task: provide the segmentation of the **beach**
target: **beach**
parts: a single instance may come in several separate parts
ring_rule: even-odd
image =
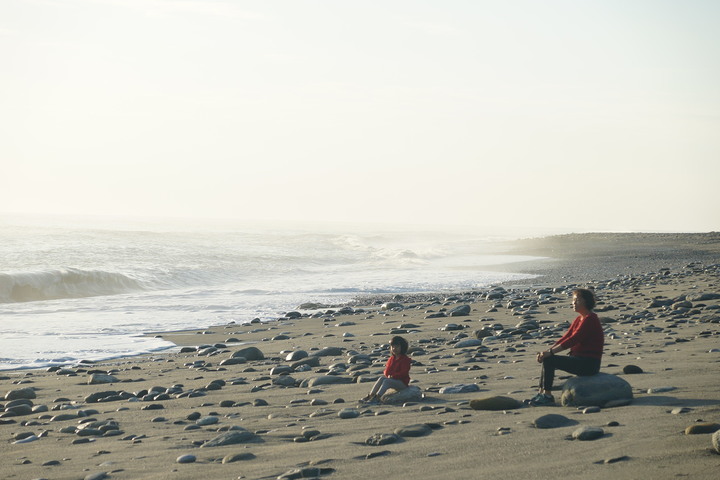
[[[345,304],[293,310],[269,323],[227,323],[192,331],[158,332],[149,336],[176,344],[171,351],[41,369],[0,371],[0,393],[5,411],[0,417],[3,479],[246,479],[287,478],[361,479],[375,476],[462,479],[495,477],[545,479],[561,477],[593,479],[691,478],[716,479],[720,461],[711,440],[712,425],[720,422],[720,235],[710,234],[579,234],[522,240],[501,247],[504,253],[546,258],[495,269],[540,276],[515,280],[497,286],[453,292],[367,296]],[[618,376],[632,386],[633,401],[620,406],[588,409],[571,406],[524,407],[492,411],[471,408],[472,400],[501,396],[520,401],[535,395],[540,369],[534,355],[560,337],[575,316],[569,301],[573,288],[593,287],[599,300],[597,309],[606,335],[601,372]],[[413,364],[409,375],[422,396],[399,404],[363,405],[358,403],[384,368],[391,336],[400,334],[410,342]],[[593,440],[572,440],[573,432],[582,427],[601,427],[603,435]],[[550,414],[564,417],[563,427],[537,428],[538,418]],[[557,398],[568,375],[558,371]],[[642,373],[623,373],[627,366],[636,366]]]

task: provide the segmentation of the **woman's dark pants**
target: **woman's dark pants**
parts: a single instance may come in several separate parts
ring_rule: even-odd
[[[589,376],[598,373],[600,369],[601,360],[596,358],[560,355],[562,356],[551,355],[543,360],[540,381],[540,388],[548,392],[552,391],[553,382],[556,369],[562,370],[575,375],[584,376]]]

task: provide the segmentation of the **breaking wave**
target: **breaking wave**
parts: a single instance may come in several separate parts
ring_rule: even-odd
[[[77,298],[128,293],[147,289],[143,282],[120,273],[97,270],[85,270],[72,268],[33,272],[9,273],[0,273],[0,303],[26,302],[72,298]]]

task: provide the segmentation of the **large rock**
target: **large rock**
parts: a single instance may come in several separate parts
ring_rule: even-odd
[[[411,385],[404,389],[397,391],[390,389],[382,396],[381,401],[386,404],[391,404],[396,405],[403,404],[407,402],[412,402],[421,401],[423,398],[423,394],[419,387]]]
[[[615,375],[603,373],[599,373],[591,376],[580,376],[571,378],[566,381],[562,391],[561,402],[563,406],[593,406],[606,407],[622,405],[627,405],[633,398],[632,388],[628,382],[621,378]]]
[[[543,429],[558,428],[576,425],[579,423],[576,420],[570,419],[562,415],[556,414],[547,414],[537,418],[533,422],[534,426],[539,429]]]
[[[460,305],[450,310],[449,315],[449,316],[453,317],[460,316],[467,316],[469,315],[471,311],[471,307],[468,305]]]
[[[35,391],[31,386],[26,388],[22,388],[8,391],[5,396],[5,400],[28,399],[35,399],[36,395]]]
[[[265,359],[264,355],[261,350],[256,347],[247,347],[233,353],[231,357],[243,357],[248,361],[261,360]]]
[[[470,400],[470,407],[475,410],[483,410],[494,411],[518,409],[522,407],[523,403],[510,397],[502,396],[495,396],[479,399]]]
[[[713,447],[718,454],[720,454],[720,430],[717,430],[712,436],[712,443]]]

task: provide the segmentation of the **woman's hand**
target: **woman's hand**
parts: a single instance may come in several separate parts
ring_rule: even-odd
[[[538,353],[537,356],[537,361],[538,363],[542,363],[544,360],[544,359],[549,357],[553,355],[552,354],[549,350],[547,351],[543,351]]]

